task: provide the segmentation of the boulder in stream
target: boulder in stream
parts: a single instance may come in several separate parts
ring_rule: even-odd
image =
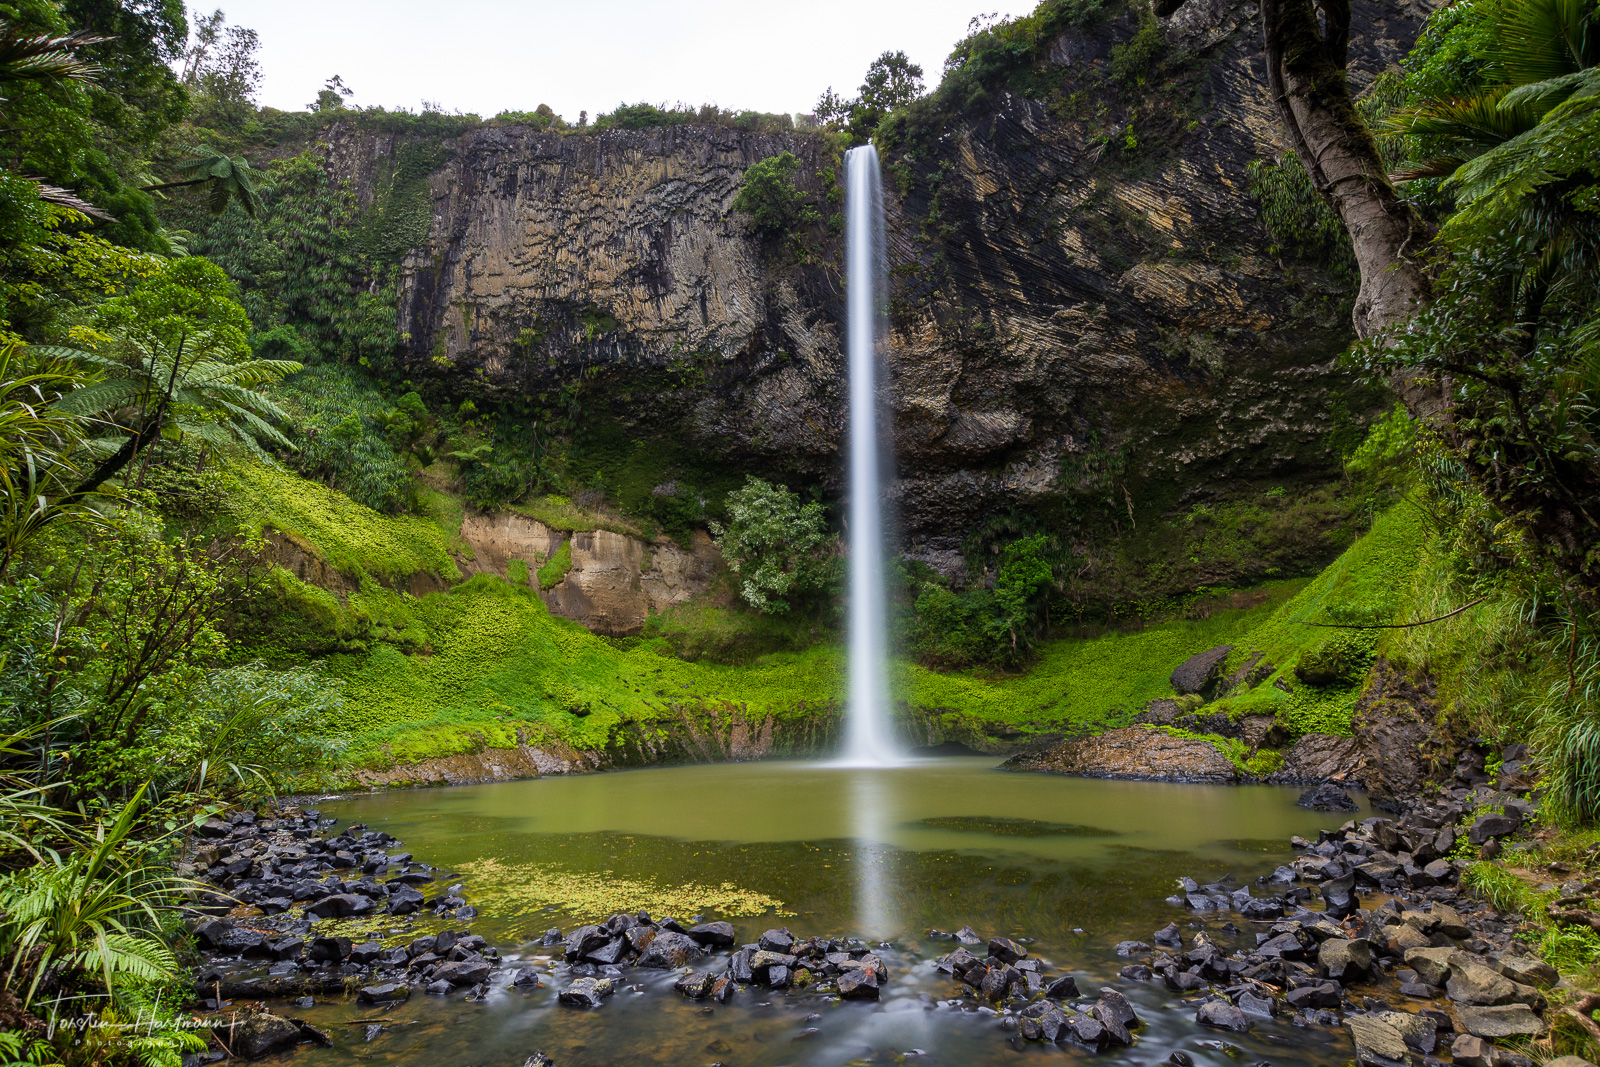
[[[1240,1009],[1224,1001],[1214,1000],[1202,1004],[1196,1015],[1196,1021],[1205,1026],[1241,1033],[1249,1031],[1253,1025],[1251,1019]]]
[[[284,1017],[266,1013],[250,1015],[240,1023],[219,1028],[235,1053],[247,1059],[254,1059],[287,1049],[304,1039],[300,1025]]]
[[[838,977],[837,984],[840,996],[844,999],[867,1000],[878,1000],[880,993],[880,986],[876,972],[868,968],[854,968],[845,971]]]
[[[675,981],[674,988],[690,998],[698,1000],[710,997],[713,993],[716,977],[709,972],[699,971],[690,971]]]
[[[733,945],[736,939],[735,929],[730,923],[720,921],[700,924],[689,929],[688,936],[701,945],[709,947],[725,947]]]
[[[1297,800],[1298,806],[1316,810],[1354,812],[1359,811],[1359,805],[1339,786],[1332,783],[1326,783],[1303,792]]]
[[[558,994],[558,1002],[567,1006],[588,1009],[597,1008],[616,991],[612,979],[606,978],[585,977],[577,979]]]

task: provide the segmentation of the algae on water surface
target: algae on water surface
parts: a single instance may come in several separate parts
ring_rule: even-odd
[[[545,911],[560,912],[575,919],[602,920],[611,914],[647,911],[654,915],[688,916],[708,909],[725,916],[791,915],[781,900],[726,882],[714,885],[692,883],[676,885],[659,883],[643,877],[623,877],[612,872],[572,871],[556,865],[536,863],[509,863],[488,857],[461,864],[462,871],[471,877],[474,899],[501,916],[507,917]]]

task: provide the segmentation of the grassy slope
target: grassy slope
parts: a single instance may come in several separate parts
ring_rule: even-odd
[[[603,746],[613,728],[626,720],[648,726],[678,720],[681,707],[740,705],[747,714],[784,720],[828,707],[842,693],[844,661],[836,645],[769,655],[750,665],[734,666],[678,660],[663,640],[610,641],[590,634],[573,622],[551,617],[533,592],[482,575],[446,593],[430,594],[415,603],[429,635],[429,652],[410,656],[384,644],[365,656],[333,656],[332,671],[346,682],[346,727],[359,737],[357,758],[410,760],[487,745],[514,744],[518,731],[587,748]],[[1132,634],[1094,640],[1053,642],[1035,669],[1020,677],[987,680],[969,675],[943,675],[902,664],[902,689],[916,706],[937,709],[946,732],[959,735],[964,727],[1022,733],[1092,728],[1115,720],[1166,689],[1166,673],[1195,650],[1238,637],[1273,609],[1268,607],[1226,612],[1200,623],[1173,623]]]
[[[798,718],[831,708],[843,689],[843,656],[833,644],[769,655],[743,666],[680,660],[663,637],[609,640],[549,614],[534,592],[486,575],[419,598],[378,585],[424,569],[458,581],[450,552],[461,550],[456,532],[460,511],[442,498],[427,516],[385,517],[286,472],[250,466],[232,473],[233,513],[246,523],[287,531],[348,575],[368,576],[344,602],[280,573],[280,584],[290,591],[279,611],[323,616],[316,624],[341,634],[340,650],[325,659],[346,694],[345,712],[332,726],[352,736],[355,761],[374,766],[544,738],[586,748],[602,747],[618,725],[631,722],[648,733],[688,715],[733,704],[752,717]],[[949,737],[1074,732],[1118,724],[1148,700],[1171,694],[1166,677],[1187,655],[1220,644],[1236,644],[1235,661],[1257,648],[1288,675],[1297,657],[1342,633],[1296,626],[1292,620],[1351,612],[1393,615],[1421,535],[1417,521],[1396,510],[1311,583],[1274,582],[1265,605],[1150,626],[1142,631],[1046,643],[1034,668],[1019,676],[989,677],[973,673],[939,674],[904,662],[898,666],[900,690]],[[1217,709],[1283,711],[1297,728],[1347,729],[1354,687],[1286,695],[1267,683]],[[292,618],[279,631],[294,632]]]
[[[363,573],[384,581],[398,580],[419,572],[429,572],[447,581],[459,580],[460,573],[450,553],[466,550],[459,537],[462,505],[443,494],[427,490],[421,493],[428,516],[384,516],[317,482],[307,481],[282,468],[238,463],[227,471],[229,510],[237,521],[256,530],[268,528],[287,534],[311,549],[332,566],[353,577]]]
[[[1385,631],[1336,629],[1304,625],[1308,622],[1354,624],[1391,623],[1401,616],[1412,618],[1409,590],[1429,535],[1419,512],[1405,502],[1378,516],[1371,529],[1242,641],[1238,643],[1226,666],[1233,671],[1259,653],[1261,666],[1271,665],[1273,672],[1247,693],[1220,701],[1206,710],[1233,714],[1275,714],[1295,734],[1318,732],[1347,734],[1366,668],[1385,640]],[[1353,669],[1343,682],[1320,689],[1305,685],[1295,677],[1294,667],[1303,660],[1340,652]]]

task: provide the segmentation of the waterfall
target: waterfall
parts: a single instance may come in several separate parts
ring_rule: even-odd
[[[849,694],[846,743],[842,763],[853,766],[889,766],[902,760],[892,732],[884,562],[887,550],[883,496],[885,471],[890,469],[890,436],[883,432],[878,385],[886,327],[886,259],[881,181],[876,149],[869,145],[850,150],[846,156],[846,307],[849,387],[849,619]]]

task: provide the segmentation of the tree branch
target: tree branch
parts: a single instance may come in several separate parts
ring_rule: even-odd
[[[1413,628],[1431,624],[1453,617],[1483,602],[1488,597],[1484,596],[1443,615],[1430,619],[1402,624],[1339,624],[1314,622],[1303,620],[1293,620],[1296,624],[1324,628],[1332,628],[1356,630],[1391,629]]]

